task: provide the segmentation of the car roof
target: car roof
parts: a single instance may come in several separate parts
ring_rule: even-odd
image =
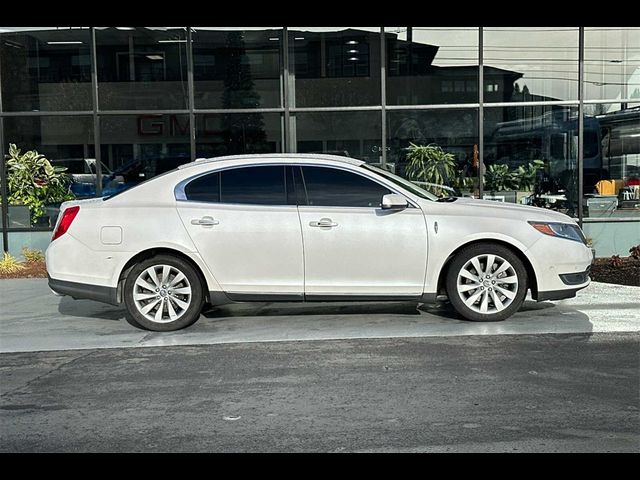
[[[249,164],[252,159],[259,160],[264,160],[272,158],[281,160],[285,159],[289,160],[312,161],[324,160],[350,164],[352,165],[359,166],[365,163],[365,161],[343,156],[324,154],[283,153],[270,153],[268,154],[249,154],[196,159],[196,161],[183,164],[178,167],[180,169],[188,168],[205,164],[233,160],[246,160]]]

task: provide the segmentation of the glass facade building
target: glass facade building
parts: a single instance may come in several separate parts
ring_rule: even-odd
[[[330,153],[354,157],[407,176],[409,145],[433,145],[452,155],[455,167],[446,171],[442,181],[462,194],[499,201],[524,203],[554,209],[577,218],[600,256],[627,255],[629,247],[640,243],[640,28],[586,27],[139,27],[0,27],[0,114],[2,234],[3,249],[17,255],[23,246],[45,249],[56,221],[60,200],[41,195],[39,208],[19,194],[18,170],[9,154],[11,143],[23,152],[35,150],[56,166],[67,167],[73,198],[88,198],[111,194],[198,158],[236,154],[273,152]],[[36,182],[33,195],[37,196],[48,187]]]

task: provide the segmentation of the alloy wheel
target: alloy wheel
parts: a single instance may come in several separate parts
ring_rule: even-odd
[[[458,274],[456,283],[458,294],[466,306],[477,313],[486,314],[492,314],[500,312],[507,308],[513,301],[518,291],[518,276],[513,266],[506,259],[494,254],[481,254],[472,258],[464,264]]]
[[[154,265],[140,273],[133,286],[133,300],[138,311],[148,320],[157,323],[166,323],[173,322],[181,318],[190,306],[192,297],[192,288],[185,274],[175,267],[168,265]]]

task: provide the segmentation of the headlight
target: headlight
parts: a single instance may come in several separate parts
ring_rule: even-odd
[[[529,221],[528,223],[541,233],[552,236],[576,241],[587,244],[586,239],[581,229],[577,225],[561,223],[543,222],[539,222]]]

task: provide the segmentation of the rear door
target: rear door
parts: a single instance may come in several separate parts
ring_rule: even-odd
[[[178,212],[198,251],[223,289],[232,299],[267,300],[274,296],[283,299],[301,299],[303,294],[303,261],[301,229],[295,201],[290,199],[290,182],[285,178],[289,168],[281,164],[232,168],[203,175],[186,184],[184,188],[186,200],[178,200]]]

